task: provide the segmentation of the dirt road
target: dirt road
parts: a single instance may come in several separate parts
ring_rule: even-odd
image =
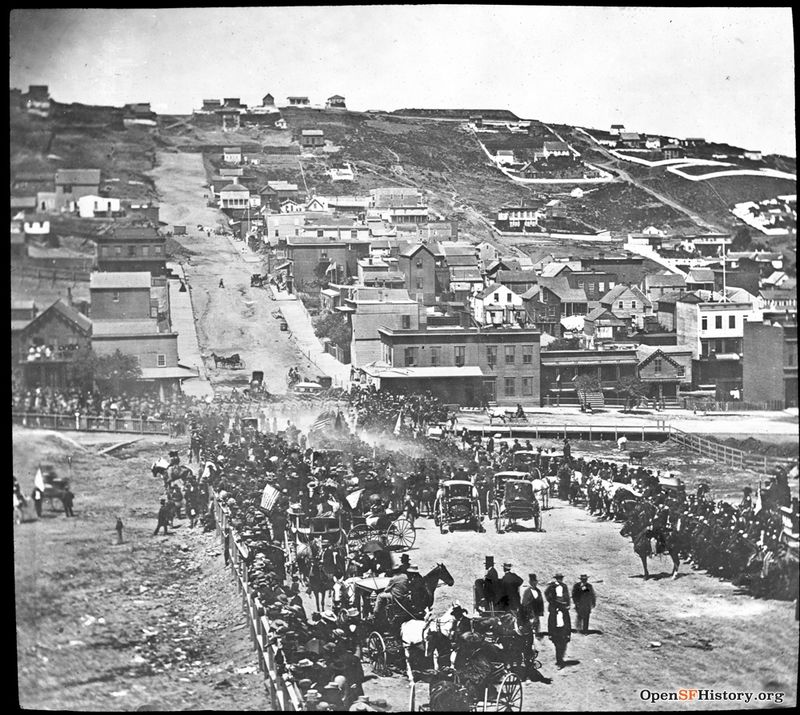
[[[198,231],[197,225],[207,226],[226,225],[226,216],[205,205],[203,186],[206,180],[201,155],[192,153],[158,153],[158,168],[152,172],[162,203],[162,217],[168,222],[179,221],[187,226],[187,235],[176,238],[192,254],[182,262],[191,293],[199,344],[212,384],[235,384],[240,388],[245,387],[253,370],[263,370],[267,389],[272,393],[281,394],[286,393],[286,377],[289,367],[296,366],[307,376],[316,376],[319,371],[297,348],[287,332],[280,331],[279,321],[271,315],[281,305],[273,300],[267,288],[250,288],[250,274],[264,272],[260,264],[246,261],[238,243],[229,238]],[[241,370],[215,369],[212,352],[225,356],[238,352],[246,366]]]

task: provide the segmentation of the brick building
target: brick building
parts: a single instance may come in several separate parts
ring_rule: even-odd
[[[100,235],[96,236],[95,265],[99,271],[120,272],[139,272],[146,271],[153,275],[164,275],[166,271],[166,237],[160,235],[155,228],[142,226],[119,227],[111,234]]]
[[[325,232],[325,226],[315,226],[315,235],[286,238],[286,259],[291,262],[291,274],[295,288],[301,291],[309,289],[314,283],[323,281],[342,282],[347,278],[358,276],[358,260],[369,255],[370,241],[358,238],[349,238],[350,231],[337,226],[341,239],[316,235],[317,230]]]
[[[743,336],[742,399],[747,402],[771,402],[782,408],[798,406],[798,361],[796,316],[787,320],[771,323],[747,322],[744,326]]]

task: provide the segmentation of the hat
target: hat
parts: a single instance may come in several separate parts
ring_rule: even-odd
[[[579,576],[580,580],[584,580],[588,579],[588,575],[584,574],[583,574]]]
[[[348,608],[346,611],[347,616],[355,618],[360,616],[360,612],[359,612],[358,608]]]
[[[419,568],[415,565],[409,565],[407,569],[407,573],[419,573]]]
[[[537,574],[533,573],[532,573],[528,575],[529,580],[537,580]]]
[[[503,563],[503,569],[506,570],[510,570],[512,567],[511,563]]]
[[[492,556],[485,556],[485,561],[487,566],[492,565],[494,565],[494,557]]]
[[[337,622],[337,618],[335,614],[331,611],[325,611],[320,614],[321,618],[327,621],[332,622]]]
[[[406,553],[405,553],[400,557],[400,561],[403,562],[409,562],[410,560],[410,556]]]
[[[296,668],[308,668],[313,667],[313,663],[309,659],[305,658],[297,662],[295,665]]]
[[[557,572],[554,576],[554,578],[559,579],[563,579],[563,574],[559,572]]]

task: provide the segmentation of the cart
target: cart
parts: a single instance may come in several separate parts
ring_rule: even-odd
[[[342,522],[342,513],[332,516],[310,516],[301,511],[298,504],[291,504],[288,510],[288,524],[284,534],[287,563],[292,571],[297,571],[298,556],[307,553],[312,553],[316,550],[330,548],[343,548],[345,540],[345,532]]]
[[[452,531],[453,526],[465,526],[476,531],[482,531],[481,523],[483,516],[476,488],[471,482],[462,480],[449,480],[442,483],[444,496],[436,500],[434,507],[434,522],[442,534]]]
[[[413,547],[416,539],[415,527],[398,511],[390,510],[381,514],[375,515],[352,515],[352,525],[347,535],[347,544],[349,549],[358,549],[370,540],[379,540],[391,550],[405,551]]]
[[[539,504],[534,494],[533,485],[529,479],[509,476],[520,473],[509,472],[495,474],[495,500],[492,505],[489,514],[490,518],[494,521],[497,534],[501,534],[519,521],[534,520],[536,531],[541,531],[541,514]]]

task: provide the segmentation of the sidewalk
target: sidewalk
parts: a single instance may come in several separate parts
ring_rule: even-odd
[[[186,284],[183,268],[179,263],[167,262],[168,269],[181,278],[168,280],[170,319],[173,330],[177,331],[178,355],[179,364],[198,370],[199,378],[187,378],[182,384],[182,391],[189,396],[205,398],[213,397],[214,391],[208,379],[205,367],[200,352],[191,301],[190,291],[180,292],[181,280]]]

